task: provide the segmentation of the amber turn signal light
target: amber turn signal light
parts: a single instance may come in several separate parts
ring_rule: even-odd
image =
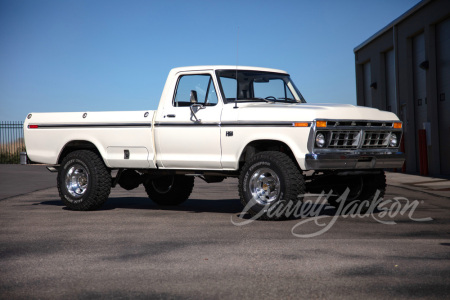
[[[316,127],[327,127],[327,122],[325,121],[316,121]]]
[[[400,122],[394,122],[394,124],[393,128],[397,129],[401,129],[402,127],[402,123]]]
[[[294,125],[292,126],[297,127],[309,127],[309,123],[307,122],[296,122],[292,124]]]

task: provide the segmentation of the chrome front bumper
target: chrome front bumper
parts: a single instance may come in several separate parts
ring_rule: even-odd
[[[317,153],[306,154],[305,161],[306,170],[315,170],[338,169],[372,169],[395,168],[400,168],[403,166],[405,159],[405,154],[401,152],[374,153],[356,152],[347,152],[343,153]]]

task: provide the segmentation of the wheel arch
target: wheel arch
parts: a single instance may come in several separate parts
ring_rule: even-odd
[[[248,143],[243,149],[239,157],[239,169],[241,169],[245,163],[247,161],[255,154],[260,152],[267,151],[278,151],[284,153],[290,157],[300,171],[302,170],[298,163],[293,151],[289,145],[284,142],[279,140],[269,139],[261,139],[259,140],[255,140]]]
[[[67,142],[62,148],[58,156],[57,164],[61,164],[61,163],[65,156],[66,156],[70,153],[79,150],[88,150],[92,151],[98,155],[104,162],[106,164],[97,146],[93,143],[89,141],[83,140],[74,140]]]

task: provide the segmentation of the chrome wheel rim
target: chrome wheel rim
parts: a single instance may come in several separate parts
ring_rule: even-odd
[[[253,198],[258,204],[265,205],[269,204],[277,200],[277,199],[280,194],[280,182],[279,178],[276,173],[272,170],[268,168],[260,168],[255,171],[249,181],[249,189],[251,193]]]
[[[87,189],[89,180],[89,176],[87,171],[84,166],[80,164],[72,165],[66,174],[65,182],[67,191],[74,197],[78,198],[82,197],[85,193]]]

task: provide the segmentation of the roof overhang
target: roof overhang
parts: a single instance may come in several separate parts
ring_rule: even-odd
[[[354,49],[354,53],[355,53],[366,46],[368,44],[394,27],[403,21],[427,4],[433,0],[423,0],[414,6],[406,12],[396,19],[380,30],[373,35],[368,39],[356,47]]]

